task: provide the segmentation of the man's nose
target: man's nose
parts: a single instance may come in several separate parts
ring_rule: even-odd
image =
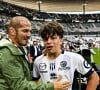
[[[28,31],[27,36],[30,37],[31,35],[30,31],[29,33]]]
[[[47,43],[48,41],[48,43],[52,41],[51,38],[48,38]]]

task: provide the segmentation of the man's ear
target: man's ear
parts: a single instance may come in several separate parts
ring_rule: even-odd
[[[16,32],[15,28],[11,27],[9,28],[10,32],[11,35],[15,35],[16,33]]]

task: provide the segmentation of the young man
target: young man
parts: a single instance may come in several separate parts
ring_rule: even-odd
[[[30,38],[31,34],[30,33],[31,29],[31,25],[30,21],[26,18],[21,16],[16,16],[11,19],[10,24],[8,30],[8,37],[10,37],[6,39],[2,39],[0,42],[0,90],[65,90],[67,86],[67,82],[64,82],[62,83],[58,81],[61,79],[60,77],[57,79],[52,83],[42,84],[44,83],[40,82],[38,84],[33,81],[32,80],[29,67],[30,67],[30,62],[28,58],[27,53],[23,47],[24,46],[26,46],[29,38]]]
[[[45,46],[46,52],[46,53],[42,55],[37,58],[36,59],[34,63],[33,70],[33,78],[34,80],[38,80],[41,76],[41,78],[43,82],[43,83],[52,82],[59,76],[62,76],[61,82],[63,81],[67,81],[69,84],[69,82],[73,84],[67,88],[69,89],[66,90],[75,90],[75,88],[72,88],[73,86],[74,73],[75,71],[76,70],[87,77],[88,79],[87,90],[96,90],[97,84],[98,86],[99,78],[97,74],[91,67],[84,59],[81,55],[75,53],[64,51],[61,49],[62,41],[64,40],[62,40],[64,32],[63,28],[61,24],[56,22],[51,22],[44,24],[40,29],[40,34],[43,40]]]

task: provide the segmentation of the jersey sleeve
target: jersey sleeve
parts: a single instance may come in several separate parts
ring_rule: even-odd
[[[86,76],[87,77],[89,77],[94,71],[95,70],[91,67],[90,63],[89,65],[88,63],[81,55],[77,54],[74,56],[76,68],[76,70],[80,73]]]
[[[39,71],[38,67],[37,60],[35,60],[33,65],[33,69],[32,78],[34,80],[38,80],[40,77]]]

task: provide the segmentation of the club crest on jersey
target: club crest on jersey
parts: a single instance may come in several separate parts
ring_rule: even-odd
[[[70,70],[71,62],[70,64],[70,59],[66,54],[66,57],[65,55],[63,59],[60,63],[60,68],[59,66],[58,71],[66,70]]]
[[[63,62],[60,62],[61,67],[66,67],[67,63],[66,61],[61,61]]]
[[[61,61],[60,64],[60,68],[59,66],[58,71],[67,70],[71,69],[70,68],[70,66],[68,66],[67,61]]]

